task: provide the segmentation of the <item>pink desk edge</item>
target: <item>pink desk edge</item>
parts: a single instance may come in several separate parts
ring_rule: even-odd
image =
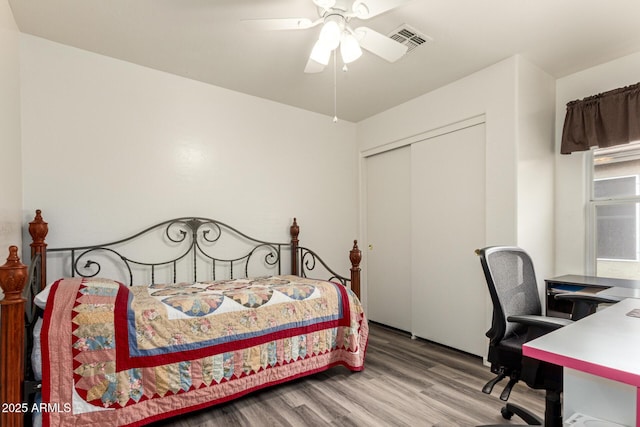
[[[523,346],[523,355],[529,357],[598,376],[612,380],[628,384],[636,387],[636,427],[640,427],[640,375],[630,373],[573,358],[542,350],[530,347],[525,344]]]

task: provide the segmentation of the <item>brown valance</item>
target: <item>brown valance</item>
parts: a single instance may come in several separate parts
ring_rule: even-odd
[[[585,151],[594,146],[599,147],[608,147],[640,140],[640,83],[609,91],[580,100],[568,102],[561,144],[561,154],[569,154],[575,151]]]

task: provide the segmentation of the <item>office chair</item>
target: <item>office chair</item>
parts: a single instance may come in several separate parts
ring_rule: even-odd
[[[545,389],[545,426],[562,426],[561,406],[562,380],[562,367],[522,356],[522,344],[564,326],[594,311],[598,303],[611,301],[594,296],[575,297],[573,320],[543,316],[533,264],[527,253],[520,248],[509,246],[494,246],[477,250],[485,276],[493,306],[493,315],[492,324],[486,335],[490,340],[487,360],[491,363],[491,370],[496,376],[483,387],[483,392],[489,394],[497,383],[508,376],[509,380],[500,396],[500,400],[507,401],[514,385],[521,380],[533,389]],[[502,417],[509,420],[513,415],[517,415],[530,425],[542,425],[543,421],[533,413],[515,404],[508,403],[501,410]]]

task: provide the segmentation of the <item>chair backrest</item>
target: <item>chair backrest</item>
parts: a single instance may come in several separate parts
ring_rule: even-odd
[[[491,329],[487,334],[493,344],[507,338],[522,329],[521,325],[506,321],[510,315],[538,315],[542,313],[536,278],[532,261],[528,254],[520,248],[511,246],[493,246],[477,250],[482,266],[493,304],[493,321]]]

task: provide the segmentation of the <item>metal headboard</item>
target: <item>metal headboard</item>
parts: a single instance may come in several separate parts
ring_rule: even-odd
[[[340,275],[333,270],[313,251],[307,248],[299,246],[298,251],[300,266],[298,273],[300,277],[307,277],[314,272],[317,266],[320,265],[331,275],[328,279],[323,274],[322,277],[326,280],[333,281],[337,281],[349,289],[350,278]],[[314,273],[314,278],[320,277],[315,274]]]
[[[213,219],[200,217],[181,217],[156,224],[129,237],[108,243],[96,245],[47,249],[47,253],[67,253],[70,257],[70,273],[72,277],[94,277],[101,273],[102,266],[95,256],[100,254],[121,263],[128,274],[130,285],[134,284],[134,267],[149,268],[151,275],[151,284],[155,284],[157,269],[164,267],[172,269],[173,282],[177,280],[178,263],[182,261],[191,262],[192,280],[197,281],[203,278],[201,269],[203,262],[208,266],[206,279],[216,280],[220,270],[226,267],[229,272],[230,279],[236,278],[240,268],[244,277],[248,277],[250,261],[262,254],[264,265],[274,269],[278,274],[282,274],[282,251],[291,249],[291,243],[268,242],[251,237],[224,223]],[[174,256],[158,261],[150,261],[126,255],[126,244],[134,241],[146,235],[150,235],[155,231],[162,231],[167,247],[174,244],[179,252]],[[227,258],[213,255],[210,249],[225,235],[232,236],[247,246],[239,255]]]

